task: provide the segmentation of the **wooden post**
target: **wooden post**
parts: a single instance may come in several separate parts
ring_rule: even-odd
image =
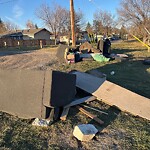
[[[63,111],[60,118],[62,121],[65,121],[69,112],[70,107],[66,107],[68,108],[63,108]]]
[[[75,33],[75,21],[74,8],[73,0],[70,0],[70,11],[71,25],[72,39],[72,46],[75,47],[76,46]]]
[[[43,47],[43,43],[41,39],[40,41],[40,47],[42,50]]]

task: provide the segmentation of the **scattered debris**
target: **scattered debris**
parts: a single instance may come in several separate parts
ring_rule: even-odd
[[[128,55],[124,54],[110,54],[110,57],[113,58],[118,61],[124,61],[128,59],[129,58]]]
[[[91,61],[95,60],[91,57],[92,58],[82,58],[82,61]]]
[[[94,48],[89,42],[85,42],[81,45],[75,49],[70,49],[69,46],[65,45],[59,45],[58,49],[57,47],[57,52],[56,56],[58,57],[60,61],[63,61],[69,64],[72,63],[78,62],[82,60],[83,61],[92,61],[94,60],[100,62],[108,62],[108,61],[116,59],[123,60],[129,56],[123,54],[119,54],[115,55],[116,54],[110,54],[111,48],[111,43],[109,39],[105,39],[104,41],[102,40],[99,41],[97,47],[99,49]]]
[[[106,81],[102,78],[98,78],[89,74],[85,73],[77,72],[79,71],[74,71],[73,74],[76,74],[77,77],[76,82],[76,86],[81,89],[91,94],[96,97],[97,97],[97,99],[106,103],[112,106],[116,106],[118,108],[123,111],[128,112],[136,116],[139,116],[146,119],[150,120],[150,99],[137,94],[126,89],[118,85],[113,83],[106,80]]]
[[[116,54],[117,57],[128,58],[128,55],[124,54]]]
[[[145,59],[143,62],[144,65],[150,65],[150,59]]]
[[[90,74],[77,71],[75,71],[71,73],[76,75],[76,86],[81,89],[91,94],[92,94],[92,95],[97,97],[96,92],[98,92],[98,90],[103,83],[104,83],[106,79],[105,78],[101,78],[91,75]]]
[[[90,107],[86,105],[80,104],[82,106],[90,109],[98,112],[101,114],[102,114],[108,115],[109,114],[103,111],[101,111],[95,108]]]
[[[91,54],[90,53],[86,54],[80,53],[80,57],[83,58],[92,58]]]
[[[73,101],[69,104],[65,106],[65,108],[77,105],[85,102],[89,102],[97,99],[96,98],[95,96],[88,96],[83,98],[77,99]]]
[[[111,43],[109,39],[107,37],[104,41],[103,50],[102,54],[106,57],[110,57],[111,49]]]
[[[36,118],[32,123],[33,126],[35,126],[48,127],[49,126],[50,120],[48,120]]]
[[[64,62],[66,61],[64,57],[64,55],[66,51],[66,49],[69,49],[69,46],[61,44],[60,44],[57,49],[57,53],[56,54],[57,58],[61,61],[65,61]]]
[[[112,106],[115,106],[122,110],[130,113],[136,116],[139,116],[150,120],[150,101],[149,99],[139,95],[106,80],[106,76],[101,78],[85,73],[77,71],[73,71],[70,73],[65,73],[57,71],[47,71],[25,70],[0,70],[0,98],[0,110],[17,116],[24,119],[36,118],[45,119],[50,117],[52,110],[54,110],[55,118],[60,118],[65,121],[69,111],[69,107],[78,105],[85,102],[89,102],[96,99],[101,100],[106,103]],[[75,100],[76,88],[77,87],[91,94],[93,96],[89,96]],[[96,121],[101,124],[103,123],[96,115],[91,114],[79,106],[77,106],[78,109]],[[60,117],[61,110],[62,106],[64,108],[63,112]],[[113,70],[110,74],[114,74]]]
[[[17,116],[21,118],[29,119],[32,118],[40,118],[45,119],[50,116],[49,115],[51,108],[55,107],[56,108],[62,107],[67,105],[73,101],[76,93],[76,75],[74,75],[67,73],[56,71],[51,70],[47,71],[35,70],[19,70],[15,69],[13,70],[0,70],[0,104],[0,110]]]
[[[104,41],[102,37],[98,42],[97,46],[97,50],[98,49],[101,51],[99,52],[103,52],[104,45]]]
[[[63,111],[60,118],[63,122],[64,121],[67,119],[67,116],[69,112],[70,107],[65,107],[67,108],[63,108]]]
[[[75,126],[73,133],[73,134],[78,140],[83,141],[90,141],[95,135],[98,131],[95,127],[94,125],[90,124],[80,124],[82,125]]]
[[[94,48],[93,47],[89,42],[85,42],[79,47],[79,51],[84,54],[89,53],[99,53],[100,51],[98,49]]]
[[[66,61],[69,63],[75,63],[75,54],[73,53],[69,53],[67,54],[66,55]]]
[[[82,60],[83,61],[93,61],[94,60],[91,55],[90,53],[86,54],[80,53],[80,57]]]
[[[97,53],[95,54],[91,54],[91,55],[95,61],[102,62],[107,62],[111,59],[109,58],[107,58],[101,54]]]
[[[110,74],[110,75],[114,75],[115,73],[115,71],[111,71]]]
[[[65,121],[67,117],[70,107],[73,106],[86,102],[88,102],[92,101],[96,99],[94,96],[89,96],[82,98],[74,100],[74,101],[67,105],[63,108],[63,111],[60,118],[61,120]]]
[[[76,108],[89,117],[101,125],[105,123],[104,122],[98,118],[97,117],[97,116],[92,114],[81,107],[80,106],[76,106]]]

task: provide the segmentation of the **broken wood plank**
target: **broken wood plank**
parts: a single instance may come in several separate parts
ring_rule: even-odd
[[[81,104],[81,106],[86,107],[90,109],[98,112],[102,114],[108,115],[109,114],[105,112],[92,107],[85,105]]]
[[[69,104],[65,106],[65,108],[77,105],[85,102],[89,102],[95,100],[97,98],[94,96],[88,96],[83,98],[77,99]]]
[[[62,121],[65,121],[69,112],[70,107],[65,107],[67,108],[63,108],[63,111],[60,118]]]
[[[97,99],[102,101],[112,106],[115,106],[121,110],[127,112],[131,113],[132,115],[139,116],[146,119],[150,120],[150,99],[137,94],[122,87],[118,85],[111,82],[102,80],[101,78],[97,79],[97,77],[93,76],[92,75],[76,71],[72,73],[77,75],[76,84],[76,86],[81,89],[87,92],[92,94],[93,96],[97,97]],[[99,81],[101,83],[96,83]]]
[[[97,117],[97,116],[92,114],[81,107],[80,106],[76,106],[76,108],[89,117],[94,120],[98,123],[100,124],[104,124],[104,122],[98,118]]]

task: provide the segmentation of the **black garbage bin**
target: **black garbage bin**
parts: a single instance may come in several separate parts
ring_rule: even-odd
[[[111,48],[111,43],[109,39],[108,38],[104,41],[103,54],[105,57],[109,57]]]

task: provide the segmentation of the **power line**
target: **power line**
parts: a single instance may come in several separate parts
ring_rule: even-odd
[[[18,0],[8,0],[10,1],[0,2],[0,4],[5,4],[11,2],[16,1]]]

